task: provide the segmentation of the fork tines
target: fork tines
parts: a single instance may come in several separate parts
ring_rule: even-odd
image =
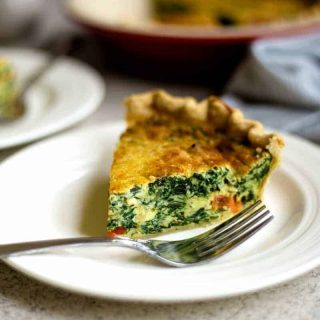
[[[200,259],[206,259],[210,257],[217,257],[234,248],[252,236],[266,225],[273,219],[273,215],[271,215],[269,210],[267,210],[265,204],[264,206],[260,200],[255,203],[241,212],[237,215],[205,233],[194,243],[195,245],[194,249]]]

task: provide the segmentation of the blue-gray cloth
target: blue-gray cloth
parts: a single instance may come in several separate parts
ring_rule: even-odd
[[[292,38],[268,40],[259,40],[252,44],[248,57],[238,68],[228,85],[224,97],[230,103],[239,107],[245,112],[245,116],[261,120],[268,126],[289,132],[301,135],[320,144],[320,34]]]

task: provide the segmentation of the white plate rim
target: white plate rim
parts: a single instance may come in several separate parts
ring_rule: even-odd
[[[83,120],[96,111],[102,103],[106,93],[105,83],[101,75],[90,66],[78,60],[67,57],[61,57],[61,59],[79,70],[83,70],[90,79],[90,81],[94,84],[95,90],[92,94],[91,101],[89,101],[78,108],[76,108],[73,114],[67,117],[59,119],[59,121],[54,122],[41,129],[37,129],[31,132],[25,133],[21,136],[15,137],[9,137],[0,141],[0,150],[18,146],[38,140],[64,130],[75,125]],[[49,54],[42,50],[22,47],[0,47],[0,54],[5,54],[10,60],[10,54],[20,53],[36,57],[42,57],[46,59],[49,57]]]

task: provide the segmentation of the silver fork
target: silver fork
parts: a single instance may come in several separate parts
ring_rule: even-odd
[[[18,95],[16,99],[16,103],[18,104],[20,110],[18,116],[22,115],[26,108],[26,97],[31,87],[35,85],[48,71],[54,64],[58,59],[69,54],[73,48],[75,40],[74,37],[67,36],[63,39],[60,39],[57,43],[52,46],[51,51],[48,55],[47,61],[30,75],[22,85],[19,90]]]
[[[274,218],[260,200],[235,216],[206,232],[190,238],[174,241],[152,240],[135,240],[123,237],[85,237],[47,240],[8,244],[0,245],[0,258],[29,254],[43,253],[48,252],[48,249],[60,247],[80,247],[94,245],[104,245],[126,247],[138,250],[168,265],[177,267],[181,267],[198,264],[220,257],[248,239],[258,231],[268,224]]]

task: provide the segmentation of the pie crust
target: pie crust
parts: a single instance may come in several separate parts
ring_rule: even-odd
[[[144,93],[133,95],[129,97],[125,100],[125,104],[128,110],[127,115],[127,119],[129,127],[136,124],[138,122],[142,122],[157,115],[168,117],[172,117],[180,121],[194,123],[198,125],[202,125],[214,131],[223,131],[231,139],[239,141],[246,141],[259,150],[268,150],[273,157],[275,163],[279,163],[281,149],[284,147],[284,140],[279,134],[273,133],[267,133],[261,123],[257,121],[245,118],[243,114],[239,109],[230,107],[224,102],[216,96],[211,96],[206,99],[199,102],[192,97],[175,97],[163,90],[155,90]]]

